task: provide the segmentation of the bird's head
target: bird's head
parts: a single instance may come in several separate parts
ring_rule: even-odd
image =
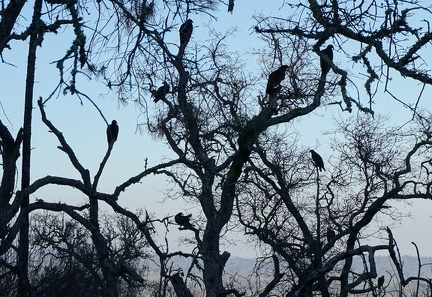
[[[312,153],[315,151],[311,149],[309,152]]]
[[[190,19],[188,19],[187,21],[188,23],[192,23],[194,22]]]
[[[176,215],[179,216],[183,216],[183,212],[180,212]]]
[[[113,125],[117,125],[117,121],[115,120],[113,120],[112,123]]]
[[[331,50],[335,47],[331,44],[327,46],[327,49],[331,49]]]

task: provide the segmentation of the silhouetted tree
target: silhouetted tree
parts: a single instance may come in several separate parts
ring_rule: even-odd
[[[229,47],[231,32],[221,34],[187,21],[194,15],[213,17],[222,2],[233,13],[234,1],[189,0],[183,1],[118,1],[94,2],[37,0],[32,9],[24,9],[26,2],[11,1],[1,7],[0,36],[1,57],[19,41],[29,41],[24,128],[14,137],[6,125],[0,123],[3,166],[0,203],[0,249],[2,276],[17,282],[10,286],[20,296],[29,295],[34,288],[49,289],[39,285],[37,277],[29,277],[29,215],[43,210],[65,214],[74,223],[73,230],[83,230],[90,257],[82,261],[75,250],[80,244],[67,235],[68,225],[61,225],[65,230],[53,227],[40,243],[49,243],[55,254],[51,266],[38,275],[47,278],[58,272],[65,277],[75,275],[78,268],[86,267],[80,281],[92,280],[92,292],[105,296],[119,296],[122,291],[120,277],[131,287],[142,281],[142,272],[128,260],[138,256],[130,245],[125,245],[124,254],[115,252],[110,232],[105,231],[99,204],[108,204],[121,218],[127,218],[128,236],[145,241],[158,259],[160,283],[153,293],[159,296],[172,294],[194,296],[193,287],[200,286],[207,297],[242,295],[244,288],[224,279],[225,269],[230,253],[221,249],[226,232],[241,222],[246,233],[272,252],[264,252],[264,262],[274,270],[271,276],[254,294],[261,297],[280,291],[289,296],[309,296],[373,292],[377,272],[373,259],[377,251],[386,250],[398,266],[391,229],[385,229],[386,244],[370,246],[362,243],[367,229],[374,220],[392,210],[387,204],[397,199],[430,199],[430,123],[408,99],[392,96],[412,112],[413,118],[422,124],[402,133],[402,129],[378,129],[384,125],[371,119],[350,120],[340,126],[345,136],[342,144],[335,140],[332,157],[326,163],[327,171],[316,180],[307,149],[292,140],[292,124],[316,112],[326,112],[333,107],[350,112],[355,110],[374,115],[375,89],[383,83],[386,93],[392,95],[393,77],[408,79],[416,84],[430,85],[432,81],[426,63],[418,63],[432,37],[427,26],[420,26],[414,21],[430,17],[430,11],[416,1],[394,1],[382,3],[358,1],[301,1],[296,5],[283,2],[280,10],[284,16],[256,16],[256,39],[269,42],[251,60]],[[98,78],[111,91],[116,91],[120,102],[134,101],[143,112],[145,119],[142,126],[162,139],[172,152],[171,160],[148,167],[113,188],[111,193],[102,193],[97,189],[112,149],[107,150],[94,177],[77,156],[67,139],[45,111],[45,107],[58,91],[91,102],[106,122],[102,111],[79,85],[81,75],[87,78]],[[49,33],[69,32],[73,31],[69,48],[53,60],[59,71],[58,84],[47,98],[38,100],[38,107],[43,121],[78,174],[75,179],[50,175],[30,179],[33,88],[36,80],[36,48],[41,55],[44,38]],[[166,230],[175,225],[168,213],[163,219],[122,208],[119,198],[148,176],[157,174],[166,176],[172,184],[167,194],[194,204],[199,210],[192,223],[181,231],[187,242],[193,246],[190,250],[172,251],[169,240],[155,232],[155,225],[162,225]],[[85,198],[84,204],[51,203],[40,200],[31,204],[28,197],[43,187],[52,184],[72,188]],[[173,89],[161,105],[148,105],[155,82],[163,81]],[[268,74],[280,65],[286,65],[283,79],[270,87],[277,90],[277,95],[265,96]],[[320,49],[331,41],[337,52],[330,67],[335,71],[320,70],[320,61],[332,58]],[[22,144],[23,154],[21,186],[15,190],[17,161]],[[358,256],[366,263],[363,271],[352,271],[352,260]],[[180,257],[191,260],[186,271],[171,265]],[[348,62],[358,62],[361,75],[354,76]],[[257,60],[258,72],[253,74],[245,65]],[[66,262],[58,262],[58,254],[69,256]],[[326,239],[326,230],[334,230],[331,240]],[[176,32],[180,30],[180,42],[169,33]],[[402,279],[399,268],[398,273],[405,286],[411,279]],[[62,291],[60,283],[53,290]],[[394,148],[403,142],[399,151]]]
[[[351,118],[338,124],[341,135],[333,140],[333,167],[329,175],[321,178],[317,183],[312,177],[314,171],[306,166],[311,162],[302,157],[302,150],[296,142],[287,142],[278,135],[270,136],[257,150],[258,156],[248,170],[237,200],[237,212],[248,233],[256,237],[258,244],[271,247],[267,256],[270,260],[273,253],[277,255],[281,266],[285,268],[291,277],[280,280],[279,284],[288,290],[288,296],[311,295],[317,294],[327,296],[367,293],[375,290],[376,286],[372,279],[377,277],[377,269],[374,258],[376,251],[385,250],[389,256],[396,254],[394,238],[389,228],[382,238],[387,237],[388,244],[372,246],[362,242],[368,238],[368,232],[380,232],[370,228],[371,223],[381,221],[387,215],[390,222],[396,214],[394,209],[387,207],[394,201],[407,200],[430,195],[427,191],[419,190],[430,183],[427,176],[419,178],[422,166],[431,159],[422,152],[431,148],[431,138],[423,133],[423,127],[416,123],[404,130],[399,127],[390,127],[385,125],[387,119],[373,119],[367,115],[361,115],[355,121]],[[359,271],[354,268],[353,261],[356,256],[366,263],[363,271]],[[400,265],[398,258],[394,257],[395,265]],[[386,230],[387,225],[382,225],[380,230]],[[410,130],[411,137],[401,137],[408,135]],[[416,191],[410,184],[416,185]]]

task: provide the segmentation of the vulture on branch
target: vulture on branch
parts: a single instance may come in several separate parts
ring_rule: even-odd
[[[267,94],[274,94],[280,91],[281,86],[280,85],[281,81],[285,79],[286,71],[288,69],[288,65],[283,65],[269,75],[266,91]]]
[[[186,47],[186,46],[190,40],[193,30],[193,21],[190,19],[189,18],[186,22],[181,25],[179,30],[180,40],[180,47]]]
[[[110,125],[108,125],[106,133],[107,133],[107,138],[108,144],[109,146],[116,141],[118,136],[119,130],[116,120],[115,121],[114,119]]]
[[[378,282],[377,283],[378,289],[381,289],[384,283],[384,275],[382,275],[382,276],[378,278]]]
[[[310,150],[310,151],[314,165],[314,166],[319,168],[321,172],[323,169],[325,172],[324,163],[322,157],[317,153],[314,150]]]
[[[330,64],[321,56],[320,59],[321,75],[323,76],[327,75],[327,74],[331,68]],[[321,51],[321,54],[325,55],[330,61],[333,61],[333,45],[328,45],[325,49]]]
[[[165,99],[166,94],[168,94],[170,90],[170,87],[166,81],[164,81],[163,85],[160,87],[155,91],[153,91],[154,100],[153,100],[155,103],[161,100]]]
[[[183,213],[181,212],[177,214],[176,214],[174,218],[176,223],[181,226],[186,227],[192,226],[191,225],[191,223],[189,221],[191,216],[192,216],[191,214],[187,215],[183,215]]]
[[[329,242],[333,241],[335,239],[336,235],[335,231],[332,229],[330,228],[332,227],[328,227],[327,230],[326,235],[328,243]]]
[[[233,13],[234,5],[234,0],[229,0],[228,5],[228,12]]]

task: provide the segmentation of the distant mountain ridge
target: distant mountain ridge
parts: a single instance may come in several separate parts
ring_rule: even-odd
[[[251,274],[255,266],[256,258],[245,258],[233,256],[228,261],[225,268],[226,274],[234,274],[234,273],[245,276]],[[396,270],[390,257],[386,256],[376,256],[375,261],[378,275],[383,275],[387,276],[391,274],[396,274]],[[417,276],[418,272],[418,261],[417,257],[405,255],[401,257],[403,267],[404,277],[406,278],[410,276]],[[420,260],[422,267],[420,276],[427,278],[432,278],[432,257],[421,257]],[[187,271],[191,262],[191,258],[178,258],[172,264],[173,269],[181,268],[183,271]],[[355,257],[353,264],[354,271],[361,272],[363,267],[362,261],[359,257]],[[154,258],[149,263],[149,271],[156,272],[160,268],[155,264],[160,262]]]
[[[235,282],[236,284],[245,288],[252,283],[257,283],[266,284],[272,279],[273,273],[273,265],[268,265],[261,269],[259,273],[255,275],[256,258],[244,258],[233,256],[228,261],[225,268],[225,274],[224,278],[227,283]],[[408,286],[401,288],[399,277],[390,257],[386,256],[376,256],[375,261],[377,269],[377,277],[371,281],[376,287],[379,276],[385,276],[384,290],[380,296],[398,296],[401,294],[409,297],[409,293],[419,289],[419,296],[431,296],[430,291],[426,283],[414,281],[410,282]],[[401,259],[403,267],[403,273],[405,280],[410,277],[416,277],[418,274],[418,267],[419,263],[417,257],[411,256],[402,256]],[[179,258],[174,262],[168,263],[172,272],[180,269],[184,276],[190,269],[191,258]],[[420,276],[428,279],[432,279],[432,257],[421,257],[420,260],[422,267],[420,271]],[[148,263],[149,269],[148,278],[158,281],[159,275],[158,259],[154,257]],[[363,272],[363,260],[359,257],[355,257],[353,264],[353,270],[359,273]],[[196,288],[191,288],[197,296],[203,293]],[[193,268],[192,273],[197,275],[197,269]],[[369,266],[366,256],[366,264]],[[283,266],[280,271],[283,272]]]

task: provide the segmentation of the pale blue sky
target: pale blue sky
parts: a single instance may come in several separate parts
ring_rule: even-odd
[[[115,118],[121,127],[119,136],[100,182],[99,191],[112,192],[117,185],[143,170],[146,157],[150,166],[157,164],[171,155],[161,141],[153,139],[150,135],[136,133],[137,118],[140,112],[132,102],[127,107],[119,107],[115,92],[108,93],[107,87],[97,81],[83,82],[82,91],[86,92],[99,105],[109,122]],[[95,108],[87,100],[82,107],[76,98],[61,95],[57,98],[51,99],[46,106],[47,116],[64,135],[83,165],[94,175],[106,151],[105,123]],[[252,30],[255,23],[251,16],[261,12],[268,15],[281,13],[278,9],[284,1],[255,1],[237,1],[233,14],[227,14],[225,6],[217,16],[217,21],[207,18],[194,18],[195,26],[192,43],[208,37],[206,24],[217,26],[219,32],[234,26],[238,30],[230,41],[233,50],[246,53],[259,46],[259,42]],[[5,50],[4,59],[13,66],[4,63],[0,64],[2,76],[0,83],[0,99],[4,112],[0,112],[0,119],[10,127],[15,135],[21,125],[25,75],[25,67],[27,42],[12,42],[13,51]],[[58,143],[55,138],[41,122],[37,107],[34,112],[32,180],[50,174],[78,178],[78,174],[69,163],[64,153],[56,148]],[[194,212],[198,208],[194,205],[185,205],[183,201],[164,201],[165,178],[158,176],[150,176],[130,188],[120,196],[119,203],[129,209],[144,208],[161,216],[175,214],[179,209]],[[432,213],[430,201],[420,201],[408,206],[400,203],[401,210],[412,213],[415,219],[405,219],[399,228],[393,229],[403,254],[413,254],[414,250],[410,242],[415,241],[423,254],[430,255],[432,241],[417,231],[432,223],[429,213]],[[338,107],[331,106],[326,108],[322,108],[297,123],[295,127],[302,136],[301,140],[305,146],[314,147],[320,143],[319,151],[326,160],[332,153],[329,148],[330,135],[321,134],[331,129],[332,117],[339,113]],[[69,41],[59,42],[63,38],[61,34],[57,36],[47,36],[42,47],[38,49],[38,64],[36,76],[35,98],[48,96],[57,82],[57,69],[50,62],[60,57],[62,47],[69,46]],[[42,198],[48,201],[61,201],[80,204],[86,198],[77,191],[52,186],[35,193],[34,197]],[[412,116],[382,93],[382,89],[378,94],[375,109],[378,113],[391,114],[391,119],[399,123],[407,121]],[[395,78],[398,83],[393,85],[394,91],[414,103],[421,87],[410,82],[409,87],[405,86],[406,80]],[[334,62],[355,73],[352,64],[344,54],[336,49]],[[235,255],[251,257],[254,253],[240,244],[227,249]],[[169,236],[174,246],[185,233],[172,228]],[[251,69],[259,69],[258,58],[250,57],[246,66]],[[425,98],[430,97],[430,87],[425,92]],[[431,56],[423,57],[429,63]],[[173,36],[177,37],[177,31],[173,31]],[[265,78],[261,84],[265,85]]]

